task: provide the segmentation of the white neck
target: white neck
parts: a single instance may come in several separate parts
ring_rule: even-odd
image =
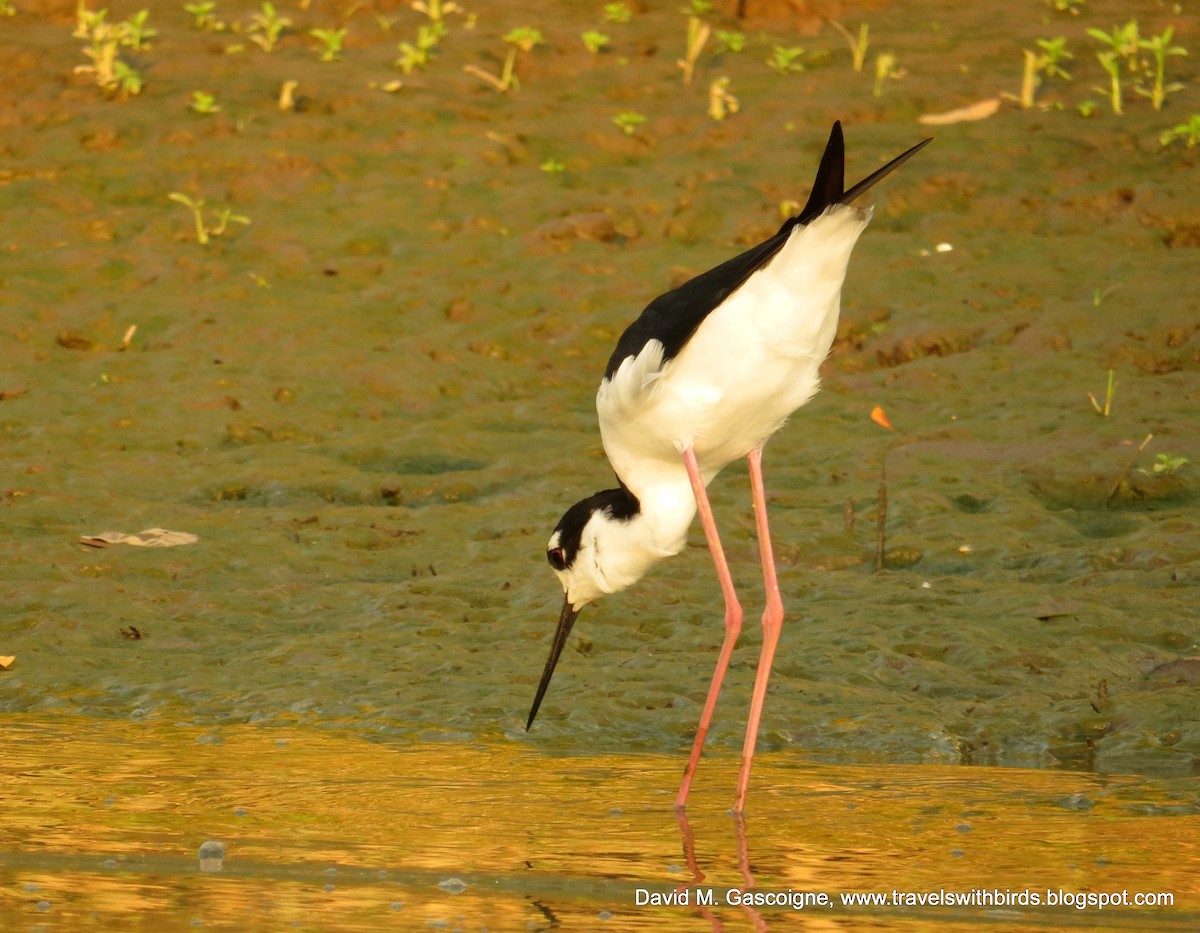
[[[680,552],[686,545],[688,531],[696,510],[695,501],[681,464],[682,484],[659,485],[651,488],[640,500],[641,510],[629,519],[614,519],[600,512],[595,513],[584,528],[576,563],[565,575],[564,582],[570,602],[578,607],[602,595],[620,591],[635,583],[657,562]]]

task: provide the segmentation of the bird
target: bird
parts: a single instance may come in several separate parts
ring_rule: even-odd
[[[806,204],[768,239],[653,300],[619,337],[595,398],[601,439],[619,485],[584,498],[565,511],[547,543],[546,558],[565,591],[562,609],[525,730],[531,729],[567,639],[582,608],[603,595],[618,592],[638,581],[652,565],[683,550],[692,521],[698,512],[724,600],[724,637],[675,806],[684,809],[743,616],[706,491],[707,484],[730,462],[747,458],[766,600],[760,657],[752,693],[733,811],[744,813],[759,723],[784,615],[768,525],[761,456],[766,441],[819,390],[818,370],[833,343],[839,315],[841,292],[852,249],[871,218],[872,210],[851,203],[933,141],[924,139],[847,190],[844,186],[844,141],[841,122],[834,122]]]

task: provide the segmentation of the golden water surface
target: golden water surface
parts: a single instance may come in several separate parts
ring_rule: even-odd
[[[813,929],[981,929],[1002,922],[1009,928],[1190,929],[1200,920],[1200,813],[1193,784],[1133,777],[981,768],[812,766],[782,754],[758,760],[745,823],[728,814],[737,760],[725,756],[704,761],[686,818],[677,819],[671,804],[681,761],[663,756],[600,755],[557,759],[509,746],[442,744],[388,746],[307,728],[233,726],[216,728],[17,717],[4,728],[5,812],[0,832],[0,925],[5,929],[330,929],[755,929],[803,920]],[[1041,906],[843,906],[842,894],[894,891],[900,895],[1037,893]],[[1046,892],[1172,894],[1171,909],[1045,907]],[[730,906],[729,890],[829,895],[833,906]],[[200,866],[199,849],[212,840],[224,846],[224,860]],[[650,894],[677,899],[689,885],[688,905],[646,903]],[[713,907],[696,905],[709,889]]]

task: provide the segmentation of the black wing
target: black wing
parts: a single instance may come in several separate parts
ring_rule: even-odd
[[[796,226],[807,225],[835,203],[848,203],[866,191],[931,141],[927,139],[913,147],[857,184],[848,192],[844,192],[844,141],[840,121],[834,123],[807,202],[799,214],[788,219],[771,238],[653,300],[620,337],[606,369],[605,378],[611,378],[627,357],[636,356],[650,340],[659,340],[664,346],[664,363],[677,355],[706,317],[780,250]]]

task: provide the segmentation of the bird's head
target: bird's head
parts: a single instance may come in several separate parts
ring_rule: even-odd
[[[658,556],[637,545],[636,520],[640,514],[639,501],[623,486],[617,489],[601,491],[580,501],[567,510],[556,526],[547,545],[547,560],[564,588],[564,601],[551,649],[527,723],[527,729],[531,726],[571,629],[583,606],[604,594],[616,592],[635,582]]]

